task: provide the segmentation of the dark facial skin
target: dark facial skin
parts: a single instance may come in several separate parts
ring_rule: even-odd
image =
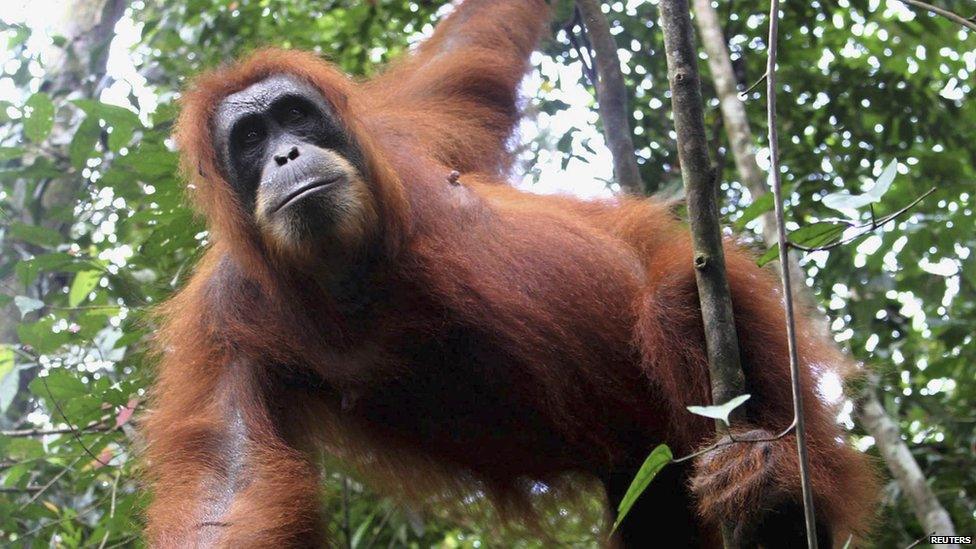
[[[342,221],[340,211],[348,213],[351,202],[361,194],[354,187],[362,184],[367,175],[361,151],[322,94],[310,84],[289,75],[274,75],[226,98],[218,108],[213,120],[213,132],[221,169],[247,211],[253,212],[259,224],[268,229],[278,240],[295,240],[311,229],[325,229]]]

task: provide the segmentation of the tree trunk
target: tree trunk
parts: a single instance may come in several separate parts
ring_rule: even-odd
[[[935,534],[951,536],[956,535],[954,525],[948,513],[938,500],[906,443],[902,439],[898,424],[888,416],[875,393],[877,382],[874,378],[865,392],[860,404],[858,416],[866,429],[874,438],[879,451],[886,465],[910,504],[915,515],[927,534]],[[958,548],[956,543],[944,546]]]
[[[639,173],[631,131],[631,115],[629,110],[626,87],[624,83],[615,41],[610,31],[608,20],[602,12],[600,0],[577,0],[577,5],[581,11],[594,53],[594,63],[597,75],[595,85],[599,111],[602,122],[607,145],[611,152],[615,180],[624,190],[633,194],[644,194],[645,190]]]
[[[705,128],[696,49],[694,45],[689,7],[686,0],[666,0],[660,3],[660,18],[664,41],[678,151],[693,242],[695,272],[703,321],[713,404],[722,404],[744,393],[745,377],[741,367],[738,340],[733,313],[730,287],[727,281],[718,205],[718,177],[709,157],[708,141]],[[723,527],[722,535],[724,547],[732,547],[730,531]],[[716,429],[721,433],[728,427],[716,419]],[[733,418],[741,419],[741,408],[733,412]]]

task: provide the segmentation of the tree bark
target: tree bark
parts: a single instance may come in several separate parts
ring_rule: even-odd
[[[663,0],[659,7],[672,100],[672,108],[694,250],[694,263],[705,336],[713,404],[722,404],[744,393],[744,375],[741,367],[737,334],[734,321],[730,289],[727,278],[719,215],[716,168],[711,165],[704,121],[697,57],[687,0]],[[722,528],[722,535],[724,547],[732,547],[731,534],[727,528]],[[728,427],[716,419],[716,428],[719,433],[725,432]],[[733,419],[740,419],[743,413],[740,408],[732,413]]]
[[[709,66],[737,170],[755,200],[768,192],[764,175],[755,161],[754,141],[744,104],[739,98],[736,80],[724,34],[717,12],[709,0],[692,0],[703,45],[708,57]],[[925,481],[925,477],[906,444],[901,438],[897,423],[887,414],[871,388],[861,400],[859,415],[862,425],[874,438],[884,461],[910,503],[916,516],[927,532],[952,535],[955,530],[950,517]],[[778,242],[778,237],[772,212],[768,212],[761,217],[763,238],[768,246]],[[791,253],[789,265],[792,280],[802,281],[806,278],[798,264],[795,254]],[[813,298],[801,283],[793,285],[794,298],[813,304]],[[819,324],[825,335],[830,333],[825,317]]]
[[[610,30],[608,20],[601,10],[601,0],[577,0],[594,53],[594,61],[597,77],[595,84],[597,101],[607,145],[611,152],[615,179],[622,189],[633,194],[644,194],[645,190],[638,168],[632,136],[628,101],[626,88],[621,71],[617,46]]]
[[[866,429],[874,438],[879,451],[887,467],[910,503],[914,513],[927,534],[935,534],[951,536],[955,535],[955,527],[948,513],[938,500],[906,443],[902,440],[899,426],[887,413],[875,393],[877,380],[873,379],[860,402],[859,418]],[[959,545],[952,544],[945,547],[959,548]]]
[[[92,97],[98,83],[104,75],[111,41],[114,37],[114,27],[124,13],[127,2],[123,0],[76,0],[64,3],[58,17],[57,32],[67,40],[63,47],[53,46],[43,53],[46,79],[41,88],[54,96],[68,94],[77,90],[84,96]]]
[[[666,0],[661,3],[660,10],[675,126],[694,249],[694,263],[705,331],[714,404],[723,403],[743,393],[744,378],[740,363],[737,335],[734,322],[730,290],[726,275],[719,214],[716,173],[709,157],[698,68],[687,0]]]

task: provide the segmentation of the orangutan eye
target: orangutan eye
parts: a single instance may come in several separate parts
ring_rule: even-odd
[[[307,116],[304,110],[298,107],[292,107],[288,112],[288,120],[291,122],[300,122]]]
[[[246,148],[252,148],[263,142],[266,134],[265,128],[260,123],[254,122],[252,123],[247,123],[235,131],[236,139],[239,144]]]

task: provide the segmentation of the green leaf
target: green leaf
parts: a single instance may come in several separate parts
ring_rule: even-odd
[[[25,43],[32,33],[29,27],[22,25],[17,25],[10,28],[14,31],[8,41],[7,46],[8,50],[13,50],[18,46]]]
[[[843,191],[829,194],[822,199],[823,204],[828,207],[842,212],[849,215],[861,208],[870,204],[879,202],[888,191],[897,173],[898,160],[892,160],[875,182],[869,191],[856,195]]]
[[[779,258],[779,244],[777,243],[772,246],[768,249],[766,251],[757,261],[757,265],[762,267],[770,262]]]
[[[120,124],[132,126],[141,125],[137,114],[125,108],[100,102],[92,99],[76,99],[71,102],[84,111],[87,115],[104,120],[109,124],[114,126]]]
[[[34,323],[21,324],[17,326],[18,337],[22,343],[29,345],[37,352],[41,354],[49,353],[55,351],[62,345],[66,343],[70,340],[70,334],[66,331],[61,331],[56,333],[52,331],[54,319],[49,317]]]
[[[51,228],[34,225],[30,225],[19,222],[11,224],[9,231],[9,236],[14,239],[42,246],[52,247],[56,246],[62,242],[62,237],[59,232]]]
[[[23,156],[25,150],[21,147],[0,147],[0,161],[5,161]]]
[[[101,132],[97,119],[88,116],[79,126],[75,133],[69,146],[69,158],[72,166],[79,169],[83,168],[88,160],[92,155]]]
[[[800,228],[788,235],[789,241],[807,248],[820,248],[837,242],[850,225],[846,223],[826,222],[818,222]],[[768,249],[757,261],[758,266],[762,266],[779,257],[779,247],[777,243]]]
[[[878,202],[887,193],[897,174],[897,160],[892,160],[886,167],[875,183],[873,187],[866,193],[874,197]]]
[[[14,350],[8,345],[0,345],[0,378],[2,378],[14,369]]]
[[[108,144],[111,150],[117,152],[131,141],[135,128],[143,126],[136,113],[124,108],[88,99],[79,99],[72,102],[86,113],[92,119],[97,122],[98,119],[104,120],[108,125],[112,127],[112,131],[109,135]]]
[[[0,181],[13,181],[17,179],[25,179],[36,182],[42,179],[51,179],[65,176],[63,167],[60,168],[55,166],[51,159],[45,156],[41,156],[36,158],[31,165],[7,170],[0,170]]]
[[[6,457],[15,461],[26,461],[42,457],[45,455],[44,447],[40,440],[29,438],[17,438],[10,441],[7,447]],[[36,465],[31,463],[20,463],[14,467],[23,466],[26,474],[36,469]],[[7,470],[8,477],[4,482],[9,485],[15,482],[9,478],[11,471]]]
[[[19,295],[14,298],[14,302],[21,314],[21,319],[31,312],[39,310],[43,308],[45,304],[43,301],[26,296]]]
[[[789,234],[789,241],[810,248],[816,248],[825,246],[836,242],[842,235],[849,225],[845,223],[823,222],[818,222],[800,228],[794,231]]]
[[[622,522],[636,501],[656,476],[673,458],[672,453],[668,446],[662,444],[657,446],[650,454],[638,471],[619,504],[617,517],[611,532],[615,531]]]
[[[91,291],[97,287],[103,273],[99,270],[88,270],[78,272],[75,276],[69,292],[69,306],[76,307],[82,303],[87,297]]]
[[[16,395],[19,388],[19,371],[15,369],[14,352],[12,348],[6,345],[0,345],[0,414],[4,413],[11,403]]]
[[[176,153],[161,148],[143,144],[136,150],[118,159],[117,164],[121,167],[132,169],[141,178],[150,179],[160,176],[176,173],[178,168],[178,157]]]
[[[113,126],[113,131],[109,134],[108,143],[110,149],[114,152],[118,152],[130,142],[134,134],[135,126],[122,124],[117,124]]]
[[[49,95],[43,92],[39,92],[32,95],[24,105],[30,110],[24,121],[24,133],[31,141],[38,142],[43,141],[49,134],[53,126],[55,107]]]
[[[742,211],[742,215],[735,223],[736,230],[742,231],[749,222],[770,211],[774,208],[774,198],[772,193],[765,193],[755,200],[747,207]]]
[[[76,266],[83,263],[75,263],[76,259],[68,254],[60,252],[42,254],[30,259],[19,261],[15,267],[15,271],[21,283],[25,286],[31,285],[39,273],[55,270],[77,270]]]
[[[5,413],[19,392],[20,378],[20,371],[17,369],[13,369],[5,375],[0,378],[0,414]]]
[[[721,405],[703,406],[687,406],[688,411],[694,414],[714,419],[720,420],[727,425],[729,424],[729,415],[737,408],[747,401],[752,396],[749,394],[745,394],[736,397]]]
[[[75,376],[73,372],[63,369],[53,369],[44,377],[38,377],[31,381],[29,388],[34,395],[46,399],[52,398],[63,404],[76,397],[88,397],[88,386]]]

